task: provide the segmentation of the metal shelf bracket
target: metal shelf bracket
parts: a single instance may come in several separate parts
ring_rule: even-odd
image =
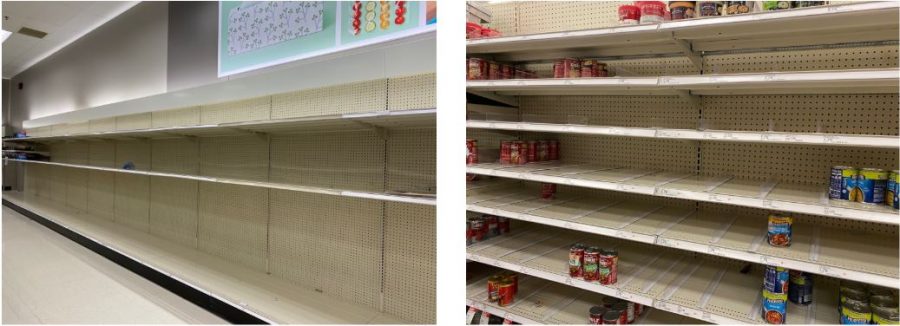
[[[673,32],[672,38],[675,43],[679,48],[684,55],[692,62],[697,69],[698,73],[702,73],[703,69],[703,60],[701,54],[700,54],[692,49],[692,45],[690,41],[683,39],[676,39]]]

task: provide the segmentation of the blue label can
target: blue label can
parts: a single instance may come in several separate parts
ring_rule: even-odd
[[[882,204],[885,200],[885,193],[888,176],[888,172],[882,169],[868,168],[860,170],[857,180],[858,197],[854,197],[854,193],[851,193],[851,200],[873,204]]]
[[[789,281],[789,277],[788,270],[782,267],[766,266],[764,281],[764,289],[769,292],[776,294],[787,294]]]
[[[789,275],[790,281],[788,291],[788,300],[796,304],[805,305],[812,303],[813,295],[813,280],[810,274],[800,271],[790,271]]]
[[[762,316],[767,324],[784,324],[786,319],[787,298],[787,294],[780,294],[772,293],[766,290],[763,290],[762,303]]]
[[[829,198],[834,199],[848,199],[848,191],[846,178],[855,177],[858,171],[854,167],[846,166],[835,166],[831,169],[829,189]]]

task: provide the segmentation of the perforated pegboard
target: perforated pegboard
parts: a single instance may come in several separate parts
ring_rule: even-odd
[[[828,47],[768,52],[706,55],[703,59],[704,73],[708,74],[723,73],[746,73],[780,71],[803,71],[818,70],[890,68],[898,66],[898,54],[900,50],[896,45],[880,45],[876,46],[854,47]]]
[[[69,168],[57,166],[50,166],[51,177],[49,181],[50,191],[50,199],[54,202],[62,205],[66,205],[67,186],[66,181]]]
[[[90,132],[95,133],[112,131],[116,131],[116,117],[109,118],[89,120],[90,129]]]
[[[28,129],[27,132],[29,136],[37,137],[44,136],[52,136],[53,125],[50,126],[48,126],[33,128]]]
[[[268,204],[268,189],[206,182],[200,182],[198,237],[198,249],[259,271],[266,271]]]
[[[700,113],[698,108],[679,97],[673,96],[530,96],[520,98],[520,116],[522,121],[533,122],[585,124],[594,125],[604,125],[632,127],[697,128],[697,120]]]
[[[177,139],[157,139],[151,140],[151,145],[152,151],[151,155],[152,165],[152,171],[193,175],[199,175],[199,170],[200,140],[196,138],[179,138]]]
[[[630,4],[626,2],[613,2],[583,1],[559,2],[524,1],[517,3],[517,28],[515,33],[518,35],[598,28],[618,26],[617,8],[623,4]],[[502,11],[496,11],[491,5],[492,19],[500,19],[500,15],[507,14]],[[506,35],[511,35],[505,30],[500,30]]]
[[[159,177],[150,177],[150,194],[149,233],[192,247],[197,247],[198,213],[198,202],[199,188],[198,181]]]
[[[88,212],[88,190],[89,174],[87,170],[79,169],[70,169],[66,173],[66,205],[81,212]]]
[[[563,162],[590,162],[622,167],[656,169],[663,170],[692,172],[696,170],[697,160],[697,142],[677,140],[620,137],[599,137],[588,135],[561,134],[557,136],[560,142],[560,157]]]
[[[145,140],[121,140],[116,142],[115,155],[116,159],[114,167],[121,168],[128,162],[133,162],[135,170],[147,171],[151,170],[150,162],[151,164],[151,149],[150,142]]]
[[[115,196],[114,209],[115,213],[114,220],[117,223],[146,232],[149,232],[149,201],[150,197],[149,176],[125,174],[115,174]]]
[[[152,125],[151,120],[151,113],[143,113],[116,117],[116,130],[131,130],[146,129],[151,128]]]
[[[436,74],[424,74],[420,75],[392,78],[388,79],[387,84],[387,88],[388,110],[404,110],[413,109],[436,108]]]
[[[384,311],[401,317],[414,323],[427,324],[435,324],[436,278],[436,215],[434,206],[418,205],[385,202],[384,235]]]
[[[686,56],[669,56],[667,57],[660,57],[629,59],[617,59],[613,60],[600,58],[600,62],[607,64],[606,68],[610,76],[633,77],[676,76],[674,75],[693,75],[698,73],[697,69]],[[553,62],[524,63],[525,68],[535,72],[541,78],[553,78]],[[593,57],[589,54],[584,57]]]
[[[808,215],[804,214],[790,213],[796,223],[811,225],[817,225],[877,234],[889,235],[898,236],[898,226],[878,223],[852,220],[822,216]],[[765,224],[765,219],[772,211],[766,209],[745,207],[705,202],[701,202],[697,204],[698,209],[709,212],[721,212],[723,216],[752,216],[760,217]]]
[[[107,220],[113,221],[115,214],[115,194],[116,190],[115,185],[115,173],[111,172],[97,171],[90,171],[89,175],[87,195],[88,209],[88,215]]]
[[[270,118],[271,96],[266,96],[249,99],[208,105],[200,106],[200,120],[201,124],[213,124],[262,120],[266,120]]]
[[[111,141],[97,141],[93,142],[89,142],[89,157],[88,164],[90,165],[104,167],[111,167],[115,166],[116,159],[115,156],[115,142]]]
[[[192,126],[200,124],[200,106],[192,107],[160,111],[155,111],[151,113],[152,117],[151,123],[153,128],[184,126]]]
[[[386,110],[387,106],[387,79],[372,80],[298,91],[294,92],[272,95],[272,119],[278,119],[337,114]]]
[[[200,174],[206,176],[232,178],[260,181],[268,181],[269,157],[269,151],[268,140],[263,136],[234,136],[230,137],[216,137],[200,138]]]
[[[385,188],[390,191],[400,191],[422,193],[436,193],[436,152],[435,141],[421,141],[436,139],[436,130],[432,127],[423,129],[407,129],[392,131],[387,142],[386,172],[385,179],[388,183]]]
[[[506,36],[518,35],[517,28],[518,30],[518,9],[520,2],[516,1],[507,1],[509,2],[485,3],[481,4],[485,7],[488,8],[491,13],[491,21],[489,25],[492,28],[500,31]]]
[[[278,182],[327,187],[375,191],[384,191],[384,171],[385,153],[384,141],[380,139],[374,131],[342,132],[276,136],[272,136],[271,179]]]
[[[843,94],[839,95],[765,95],[743,96],[703,96],[701,99],[703,107],[703,124],[707,129],[797,132],[815,132],[857,134],[898,135],[898,113],[897,109],[900,105],[897,94]]]

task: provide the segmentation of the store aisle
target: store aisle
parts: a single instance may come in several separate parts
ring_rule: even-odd
[[[64,323],[113,324],[132,323],[161,324],[203,323],[226,323],[222,319],[185,300],[120,266],[4,206],[2,220],[3,233],[2,266],[2,320],[3,324],[40,323],[55,324]]]

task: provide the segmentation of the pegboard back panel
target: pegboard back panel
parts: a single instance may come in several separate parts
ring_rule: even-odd
[[[51,166],[45,165],[24,164],[25,168],[25,195],[49,199],[51,198],[50,187],[50,178],[52,177]]]
[[[66,205],[67,187],[67,174],[71,168],[69,168],[58,166],[51,166],[51,176],[49,181],[50,191],[50,199],[54,202],[62,205]]]
[[[230,178],[259,181],[268,181],[269,157],[268,139],[258,136],[233,136],[231,137],[208,137],[200,138],[199,165],[201,175],[206,176]]]
[[[436,193],[436,141],[421,141],[436,139],[436,130],[432,128],[424,128],[422,129],[404,129],[392,131],[387,142],[386,175],[384,176],[387,181],[387,190],[392,191],[414,192],[419,193]]]
[[[68,143],[62,142],[53,142],[48,147],[51,156],[50,159],[54,162],[69,163],[67,155],[68,151]]]
[[[680,128],[690,129],[696,128],[700,110],[678,96],[524,96],[519,98],[521,121],[567,124],[607,125],[629,127],[647,127]]]
[[[351,131],[343,132],[272,136],[271,179],[281,182],[315,186],[376,191],[384,191],[384,164],[385,160],[384,141],[379,138],[374,131]]]
[[[85,141],[78,141],[66,143],[66,157],[67,163],[76,164],[88,164],[90,160],[90,143]]]
[[[200,106],[192,107],[152,112],[151,123],[153,128],[185,126],[194,126],[200,124]]]
[[[117,173],[115,177],[114,221],[129,227],[146,232],[149,232],[149,208],[150,192],[149,177],[142,175],[134,175]]]
[[[345,84],[278,94],[272,96],[272,119],[278,119],[362,112],[386,110],[387,106],[387,79],[372,80]]]
[[[88,179],[87,200],[88,205],[87,210],[89,215],[110,221],[114,221],[115,211],[115,198],[116,188],[115,177],[116,173],[101,171],[89,171]]]
[[[386,202],[384,217],[384,311],[398,316],[414,323],[425,324],[435,324],[436,281],[436,214],[434,206]]]
[[[799,132],[887,135],[898,135],[898,113],[897,109],[900,105],[900,97],[896,94],[844,94],[840,95],[765,95],[743,96],[702,96],[701,101],[703,108],[703,121],[700,123],[708,129],[762,131]]]
[[[684,172],[695,172],[697,164],[697,142],[693,141],[621,137],[598,137],[590,135],[560,134],[556,137],[560,143],[560,159],[565,162],[589,162],[613,166],[662,170]],[[547,139],[536,134],[525,136],[537,139]]]
[[[259,271],[266,272],[268,208],[268,189],[207,182],[200,182],[198,237],[198,249]]]
[[[488,25],[492,28],[501,31],[505,36],[520,35],[517,31],[518,27],[518,8],[521,2],[519,1],[507,1],[509,2],[485,3],[480,4],[487,8],[491,14],[491,21]]]
[[[30,136],[35,137],[48,136],[52,136],[53,134],[53,125],[48,126],[34,128],[31,128],[27,130],[27,134]]]
[[[700,173],[704,175],[726,175],[763,181],[770,178],[784,182],[828,186],[830,169],[837,165],[847,165],[857,167],[871,167],[892,170],[898,169],[898,149],[859,148],[782,144],[769,144],[710,142],[703,141],[701,147],[701,159]]]
[[[79,211],[80,212],[88,212],[88,193],[89,171],[81,169],[70,169],[66,174],[66,205]]]
[[[108,167],[114,167],[116,162],[116,154],[115,156],[116,144],[114,141],[98,141],[94,142],[89,142],[89,155],[88,164],[93,166]]]
[[[895,45],[856,46],[852,47],[822,47],[806,49],[727,54],[710,54],[703,57],[704,74],[731,73],[754,73],[778,71],[803,71],[853,69],[881,69],[897,67],[900,60],[900,49]]]
[[[94,133],[114,131],[116,130],[116,117],[112,117],[108,118],[89,120],[90,132]]]
[[[467,139],[472,139],[477,140],[479,162],[493,162],[498,161],[501,141],[514,140],[518,138],[514,132],[501,131],[485,129],[468,129],[467,127],[466,134]],[[460,144],[460,151],[462,151],[462,144]]]
[[[694,75],[698,73],[697,69],[688,58],[681,56],[671,56],[667,57],[660,57],[628,59],[613,60],[601,59],[599,61],[607,65],[606,68],[611,76],[634,77],[649,77],[664,76],[687,75]],[[536,73],[539,78],[553,78],[553,62],[536,62],[523,64],[523,67]],[[593,57],[589,53],[584,57]]]
[[[517,15],[517,27],[515,31],[516,35],[590,29],[618,26],[618,7],[629,2],[607,2],[587,1],[553,2],[531,1],[518,2]],[[491,6],[492,14],[492,20],[499,15],[507,14],[504,12],[495,12]],[[500,31],[505,35],[511,35],[505,30]]]
[[[116,117],[116,130],[132,130],[147,129],[151,128],[152,124],[152,116],[149,112],[147,113],[143,113]]]
[[[151,166],[153,171],[181,174],[198,175],[199,171],[200,140],[196,138],[178,138],[174,139],[155,139],[151,140]]]
[[[436,108],[436,74],[433,73],[387,79],[387,88],[388,92],[387,97],[388,100],[387,109],[393,111],[415,109]]]
[[[324,245],[323,241],[324,226],[328,218],[328,208],[318,202],[324,199],[324,195],[305,194],[282,190],[271,190],[270,194],[269,257],[271,274],[299,285],[320,289],[324,279],[329,274],[325,267],[330,257],[323,249]]]
[[[894,225],[837,218],[793,213],[790,213],[796,223],[800,223],[808,225],[817,225],[837,228],[845,230],[852,230],[876,234],[897,236],[900,226]],[[721,212],[722,216],[758,217],[761,225],[767,223],[766,218],[774,212],[766,209],[735,206],[715,203],[701,202],[696,206],[701,210],[709,212]]]
[[[149,233],[188,246],[196,248],[197,244],[198,216],[198,204],[199,186],[198,181],[158,177],[150,177]]]
[[[151,143],[146,140],[120,140],[116,142],[115,154],[116,158],[114,167],[121,168],[128,162],[132,162],[135,170],[146,171],[151,170]]]
[[[200,125],[227,123],[253,121],[270,119],[271,96],[264,96],[255,98],[229,102],[200,106]]]

